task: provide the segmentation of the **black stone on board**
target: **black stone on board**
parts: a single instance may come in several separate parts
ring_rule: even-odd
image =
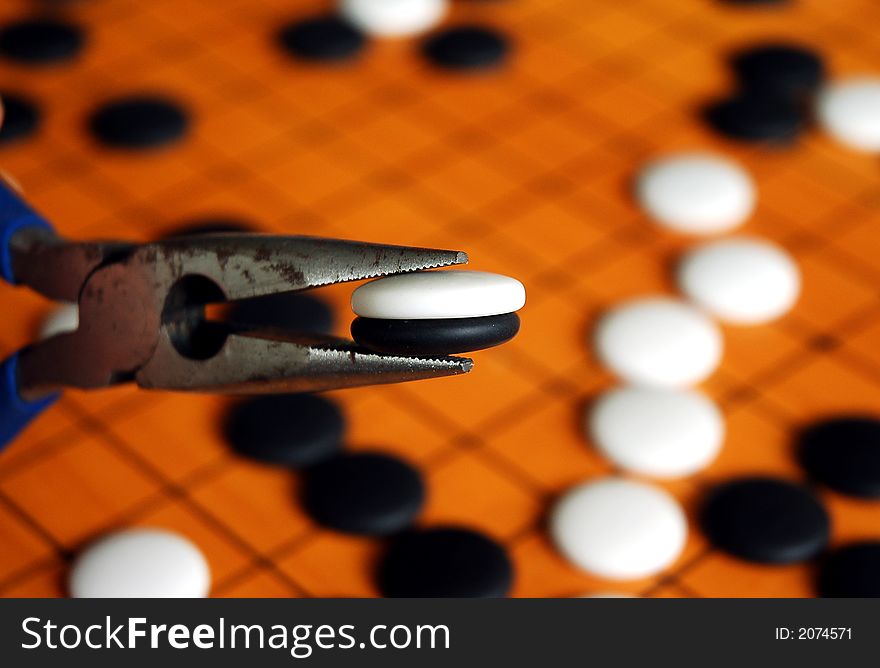
[[[414,522],[424,503],[425,491],[420,473],[407,463],[393,456],[372,452],[358,452],[335,457],[306,470],[303,491],[304,507],[313,520],[324,527],[346,533],[377,536],[392,534],[407,528]]]
[[[516,312],[498,315],[472,318],[398,320],[358,317],[351,323],[351,337],[360,345],[377,352],[404,355],[444,355],[479,350],[499,345],[513,338],[519,332],[520,320]]]
[[[745,92],[712,104],[705,111],[705,117],[710,126],[724,136],[741,141],[785,144],[792,142],[805,130],[807,123],[806,116],[798,104],[791,100],[780,97]]]
[[[880,498],[880,420],[872,417],[849,416],[820,421],[808,427],[801,433],[799,441],[799,457],[802,465],[812,478],[842,493],[858,497]]]
[[[262,396],[248,399],[233,406],[224,424],[224,433],[233,450],[240,455],[261,461],[294,467],[310,466],[336,455],[340,450],[345,427],[345,418],[337,405],[323,397],[305,393]]]
[[[207,218],[190,221],[167,232],[159,238],[164,239],[171,239],[183,237],[211,234],[244,233],[257,232],[256,228],[249,222],[233,218],[219,218]]]
[[[737,557],[754,562],[784,564],[810,559],[823,550],[828,541],[830,524],[827,512],[810,490],[798,484],[772,478],[753,477],[736,479],[718,486],[711,491],[703,507],[701,519],[704,532],[713,545]]]
[[[506,596],[512,586],[513,566],[504,548],[489,537],[470,529],[451,527],[409,531],[394,540],[380,561],[378,572],[378,586],[385,597],[462,597],[469,598]]]
[[[260,328],[268,328],[300,333],[320,335],[330,334],[334,325],[334,313],[328,304],[316,296],[300,292],[274,294],[233,302],[228,319],[235,323]]]
[[[2,125],[0,125],[0,146],[26,139],[34,135],[39,128],[42,116],[40,110],[34,101],[18,93],[3,91],[0,94],[0,101],[2,101],[3,113]]]
[[[506,36],[491,28],[469,25],[448,28],[440,31],[427,38],[422,47],[425,55],[433,64],[444,69],[461,70],[480,70],[498,66],[505,60],[510,50],[510,45]]]
[[[253,328],[266,328],[313,335],[328,335],[333,330],[335,318],[331,307],[316,295],[302,292],[290,292],[273,294],[230,302],[226,320],[233,323]],[[174,239],[183,237],[216,234],[225,234],[254,233],[259,231],[255,225],[248,221],[232,217],[218,217],[192,220],[163,234],[159,239]]]
[[[789,4],[792,0],[720,0],[724,4],[759,7],[764,6],[775,6]]]
[[[820,567],[819,582],[819,594],[824,597],[855,598],[880,598],[880,541],[868,541],[848,544],[833,551],[828,555]]]
[[[366,36],[350,24],[335,16],[323,16],[298,20],[284,26],[278,34],[279,43],[287,53],[297,58],[311,61],[334,62],[352,59],[362,51],[366,42]]]
[[[182,138],[187,131],[190,119],[188,113],[176,103],[161,96],[149,95],[135,95],[109,101],[96,110],[89,118],[88,125],[91,132],[98,141],[109,147],[135,150],[156,148],[170,144]]]
[[[798,98],[814,92],[823,82],[825,75],[824,64],[820,55],[812,49],[792,44],[776,43],[770,43],[754,46],[735,54],[732,59],[731,64],[742,86],[751,91],[767,95]]]
[[[77,25],[55,19],[43,18],[30,18],[9,23],[0,28],[0,55],[19,64],[34,65],[48,65],[71,60],[79,54],[85,42],[83,30]]]

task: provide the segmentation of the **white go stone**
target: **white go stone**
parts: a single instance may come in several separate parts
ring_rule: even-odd
[[[720,410],[707,396],[697,391],[659,389],[629,386],[613,389],[600,396],[590,409],[587,421],[587,432],[601,452],[612,462],[623,469],[637,474],[661,478],[672,478],[688,476],[704,468],[712,462],[720,451],[724,437],[724,421]]]
[[[837,140],[855,149],[868,152],[880,152],[880,77],[856,77],[828,84],[821,90],[816,99],[816,118],[821,127]]]
[[[680,289],[694,303],[724,321],[736,324],[760,324],[776,319],[791,310],[799,297],[801,285],[800,272],[795,262],[785,250],[773,243],[756,239],[734,238],[707,243],[689,252],[678,265],[677,278]]]
[[[40,340],[48,339],[57,334],[75,331],[79,326],[78,305],[73,303],[58,305],[46,315],[40,325],[38,336]]]
[[[570,490],[558,501],[551,514],[550,523],[551,536],[562,555],[579,568],[600,577],[616,580],[637,579],[654,575],[672,565],[682,552],[687,538],[687,524],[685,516],[678,502],[666,492],[647,483],[612,477],[584,483]]]
[[[374,280],[359,287],[353,292],[351,302],[355,314],[362,317],[388,319],[452,319],[489,316],[515,312],[525,305],[525,289],[522,283],[511,277],[485,272],[458,270],[417,272],[390,276]]]
[[[111,534],[88,546],[75,561],[69,576],[69,593],[75,598],[198,598],[207,596],[210,588],[210,571],[206,560],[200,550],[189,540],[175,533],[158,529],[130,529]]]
[[[439,24],[448,12],[450,0],[340,0],[339,9],[342,16],[359,29],[370,35],[381,37],[401,37],[413,35],[427,31]]]
[[[753,212],[756,202],[756,188],[750,175],[740,166],[731,160],[711,154],[699,153],[682,153],[661,158],[645,166],[636,180],[636,195],[639,203],[650,217],[663,226],[686,234],[707,235],[727,231],[745,222]]]
[[[594,334],[596,352],[602,363],[624,380],[632,384],[662,387],[685,387],[700,383],[713,373],[721,361],[723,346],[722,334],[716,324],[700,310],[680,300],[663,297],[654,297],[633,300],[616,307],[600,319]]]

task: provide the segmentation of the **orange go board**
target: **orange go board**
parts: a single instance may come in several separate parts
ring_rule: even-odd
[[[628,190],[637,166],[659,153],[695,148],[717,150],[741,160],[754,174],[761,194],[758,212],[744,230],[779,241],[795,255],[804,273],[804,295],[792,315],[770,326],[725,329],[727,351],[721,369],[705,387],[726,411],[729,435],[715,465],[696,477],[665,486],[693,513],[707,485],[747,471],[801,478],[792,453],[793,432],[808,419],[840,411],[880,411],[880,163],[810,132],[796,147],[773,149],[729,144],[704,129],[696,110],[732,85],[723,56],[733,48],[764,38],[792,38],[821,50],[834,76],[880,69],[880,6],[873,0],[800,0],[772,11],[747,9],[711,0],[519,0],[457,3],[450,21],[479,21],[509,33],[516,53],[504,70],[471,77],[438,73],[422,62],[415,40],[374,43],[356,64],[339,68],[297,64],[279,52],[272,35],[285,20],[315,13],[324,3],[300,0],[151,0],[88,0],[64,5],[63,13],[87,28],[90,42],[78,62],[44,71],[0,65],[2,88],[25,92],[39,101],[46,117],[38,138],[0,150],[0,165],[20,180],[30,201],[67,236],[148,240],[190,218],[217,215],[244,217],[269,232],[310,234],[467,250],[473,268],[516,275],[529,289],[521,335],[507,346],[474,355],[477,369],[467,377],[334,393],[349,417],[348,447],[391,450],[416,464],[426,475],[429,497],[420,524],[456,523],[483,529],[508,547],[516,567],[516,596],[566,596],[613,590],[652,596],[813,596],[812,566],[747,566],[710,549],[693,520],[687,549],[669,572],[648,580],[611,584],[580,573],[556,555],[543,527],[552,500],[570,485],[611,471],[582,434],[583,407],[613,380],[592,359],[587,335],[599,312],[624,298],[672,290],[669,265],[692,242],[653,227],[635,208]],[[69,393],[0,456],[0,596],[61,596],[70,555],[91,539],[115,527],[149,525],[178,529],[204,549],[213,570],[215,596],[375,596],[371,573],[382,542],[339,535],[315,527],[298,507],[296,475],[231,456],[218,430],[228,399],[120,389]],[[157,153],[128,155],[99,149],[83,131],[83,118],[106,98],[135,91],[159,91],[179,99],[195,116],[187,141]],[[2,287],[2,354],[28,342],[48,305],[27,291]],[[822,492],[833,519],[833,542],[880,536],[880,506]],[[347,334],[349,285],[321,291],[336,305],[340,334]],[[0,11],[0,21],[23,15],[34,3],[8,0]]]

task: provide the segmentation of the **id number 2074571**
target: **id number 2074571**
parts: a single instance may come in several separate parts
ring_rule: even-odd
[[[775,639],[780,640],[792,639],[801,640],[852,640],[852,631],[851,627],[799,627],[795,628],[781,627],[776,627],[775,632]]]

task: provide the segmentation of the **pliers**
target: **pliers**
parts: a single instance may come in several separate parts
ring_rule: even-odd
[[[79,303],[79,329],[28,346],[4,360],[0,372],[0,448],[57,399],[59,391],[67,387],[92,389],[130,382],[149,389],[244,394],[313,391],[425,379],[468,373],[473,361],[458,357],[406,357],[372,353],[347,340],[256,329],[206,315],[206,306],[235,300],[468,262],[464,252],[355,242],[315,237],[250,234],[201,235],[140,244],[111,241],[66,242],[6,184],[0,182],[0,274],[8,283],[25,285],[51,299]]]

